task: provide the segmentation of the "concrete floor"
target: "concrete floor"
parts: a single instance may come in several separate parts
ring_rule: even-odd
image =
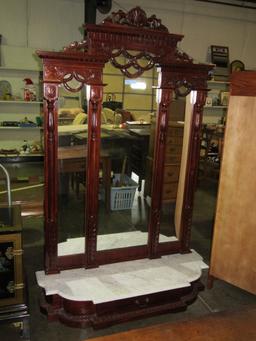
[[[213,289],[210,290],[206,289],[200,293],[198,299],[184,312],[176,313],[172,313],[125,323],[108,328],[95,331],[91,328],[83,329],[76,329],[65,326],[57,322],[48,322],[45,316],[40,313],[38,301],[39,299],[39,289],[36,283],[35,276],[35,271],[43,269],[43,222],[42,217],[27,217],[23,219],[23,229],[24,263],[28,279],[31,321],[30,325],[31,329],[31,341],[60,340],[64,341],[85,340],[98,336],[107,335],[119,332],[166,322],[189,320],[193,318],[202,316],[220,311],[237,310],[256,305],[256,297],[248,293],[222,281],[215,281]],[[192,247],[203,256],[206,263],[209,263],[212,232],[217,189],[217,181],[200,181],[196,194],[193,218],[192,241]],[[13,325],[2,325],[0,329],[0,340],[7,341],[11,340],[15,341],[20,339],[18,334],[19,330]],[[37,190],[26,192],[16,192],[13,199],[32,200],[37,198],[42,195],[42,188]],[[11,170],[17,175],[17,170],[20,175],[27,174],[26,165],[20,168]],[[42,170],[40,164],[33,166],[33,174],[42,175]],[[202,282],[206,285],[207,277],[207,270],[202,275]],[[1,196],[0,201],[3,201],[3,196]]]

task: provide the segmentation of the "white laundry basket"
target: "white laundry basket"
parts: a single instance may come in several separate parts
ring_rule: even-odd
[[[123,210],[130,209],[132,208],[135,194],[138,184],[129,177],[125,175],[124,174],[123,181],[125,185],[121,187],[116,187],[115,184],[116,182],[120,182],[120,174],[115,174],[114,180],[114,184],[111,188],[111,210]]]

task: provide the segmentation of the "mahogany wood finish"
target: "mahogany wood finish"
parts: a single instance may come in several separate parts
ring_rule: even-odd
[[[111,15],[101,25],[89,24],[85,25],[87,33],[87,40],[72,43],[61,52],[52,52],[38,51],[38,55],[43,59],[43,66],[45,125],[45,201],[44,205],[45,215],[45,271],[49,274],[58,272],[62,269],[84,266],[88,268],[96,267],[100,264],[146,257],[152,258],[159,257],[164,254],[176,252],[189,252],[189,245],[194,191],[199,153],[199,138],[202,116],[202,110],[206,96],[208,75],[211,65],[201,64],[194,64],[192,59],[186,54],[177,48],[177,43],[182,39],[182,35],[170,34],[167,30],[155,16],[148,18],[142,9],[137,7],[126,13],[120,11]],[[161,68],[161,80],[159,86],[161,93],[156,126],[155,153],[152,182],[153,186],[152,204],[149,223],[148,244],[146,248],[137,247],[106,251],[97,251],[98,184],[100,133],[100,117],[102,105],[103,82],[103,66],[109,61],[128,77],[134,78],[156,65]],[[59,258],[57,254],[58,233],[57,212],[58,174],[57,151],[57,109],[58,87],[61,83],[68,90],[73,92],[78,91],[85,85],[90,86],[90,95],[88,108],[88,142],[86,179],[87,183],[85,232],[86,236],[86,249],[83,262],[80,255],[72,255]],[[159,244],[159,235],[164,158],[168,123],[168,111],[174,92],[179,93],[181,87],[185,88],[187,93],[192,90],[198,90],[192,120],[190,144],[189,148],[181,223],[182,237],[178,243],[168,243],[164,246]],[[116,57],[121,55],[126,57],[127,63],[122,65],[117,62]],[[148,62],[146,66],[141,67],[138,61],[143,56]],[[70,80],[76,80],[80,84],[76,89],[70,86]],[[129,53],[136,50],[136,55]],[[105,257],[107,253],[112,256]]]
[[[234,72],[231,76],[230,83],[231,81],[230,88],[230,94],[233,96],[256,96],[256,83],[255,72],[253,71],[245,71],[241,72]]]
[[[170,33],[153,14],[149,19],[141,8],[137,7],[126,13],[119,11],[112,14],[101,25],[91,24],[84,25],[88,36],[81,42],[74,42],[60,52],[38,51],[38,55],[42,58],[43,66],[45,124],[45,201],[44,205],[45,219],[45,273],[50,274],[57,273],[61,270],[81,267],[90,268],[109,263],[132,260],[149,257],[154,258],[173,253],[190,252],[189,247],[193,201],[199,155],[200,132],[203,107],[207,91],[208,72],[213,66],[204,64],[194,64],[191,58],[176,47],[184,36]],[[152,199],[148,230],[148,244],[144,246],[129,247],[117,249],[97,251],[99,165],[100,161],[100,129],[103,87],[103,69],[106,62],[110,62],[127,77],[136,78],[156,65],[160,70],[160,74],[158,87],[160,95],[157,117],[155,139],[152,184]],[[57,102],[59,85],[72,92],[80,91],[85,85],[89,87],[88,118],[88,132],[86,178],[85,219],[84,226],[86,238],[85,253],[58,257],[57,250],[58,237],[57,204],[58,185],[57,130]],[[164,172],[164,164],[169,107],[175,94],[186,95],[191,91],[197,91],[190,130],[190,137],[181,220],[181,237],[179,241],[159,243],[160,218]],[[58,319],[72,326],[87,326],[102,327],[118,322],[178,309],[184,309],[189,302],[193,301],[201,287],[200,281],[195,281],[190,286],[162,293],[153,293],[144,297],[135,297],[123,300],[96,305],[92,302],[81,302],[69,301],[56,295],[48,297],[41,307],[47,312],[49,319]],[[118,60],[118,56],[124,56],[126,61],[123,65]],[[78,87],[72,88],[71,83],[72,79],[79,83]],[[142,67],[139,62],[142,57],[144,62]]]
[[[46,83],[45,81],[44,86],[44,109],[45,113],[44,126],[45,136],[44,140],[45,146],[44,179],[45,179],[44,196],[44,209],[45,219],[44,223],[45,245],[47,245],[44,250],[45,254],[45,268],[48,273],[55,273],[59,271],[58,266],[57,243],[58,245],[57,230],[57,193],[58,189],[57,182],[57,139],[58,135],[56,134],[57,128],[57,109],[58,87],[56,84]]]
[[[91,326],[95,328],[103,328],[118,323],[124,322],[130,320],[135,320],[147,316],[166,313],[172,311],[181,311],[186,309],[187,305],[192,303],[196,298],[199,291],[203,290],[203,286],[199,280],[191,282],[191,286],[157,293],[123,299],[110,302],[95,304],[91,301],[72,301],[56,295],[47,296],[47,300],[42,292],[41,298],[41,308],[43,312],[47,313],[49,320],[59,320],[67,325],[71,327],[78,327],[82,328]]]

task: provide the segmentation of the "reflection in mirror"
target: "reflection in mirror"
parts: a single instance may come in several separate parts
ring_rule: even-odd
[[[185,81],[180,81],[176,82],[176,87],[175,92],[177,97],[183,97],[187,96],[190,92],[192,88],[192,85],[189,83]]]
[[[144,194],[146,178],[146,168],[153,166],[148,162],[151,118],[155,116],[156,106],[152,86],[157,83],[155,69],[144,72],[138,79],[129,79],[109,63],[104,67],[103,82],[107,84],[104,90],[104,96],[101,121],[101,132],[99,188],[99,204],[97,250],[113,249],[147,244],[148,236],[148,224],[150,201]],[[142,59],[140,65],[144,64]]]
[[[83,137],[87,135],[87,112],[86,103],[84,100],[85,86],[78,92],[71,92],[60,86],[59,91],[58,114],[58,256],[84,253],[85,249],[85,190],[86,168],[86,162],[87,146],[80,142],[79,134],[83,134]],[[68,88],[75,89],[81,88],[81,83],[71,80],[68,84]]]
[[[162,205],[160,221],[160,236],[159,243],[178,240],[180,238],[181,214],[184,191],[185,179],[185,174],[188,150],[189,133],[193,107],[191,100],[193,93],[184,98],[178,98],[171,102],[169,110],[169,118],[167,134],[166,147],[164,166],[164,174],[162,198]]]

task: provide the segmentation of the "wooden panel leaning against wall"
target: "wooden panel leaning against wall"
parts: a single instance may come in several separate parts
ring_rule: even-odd
[[[215,221],[210,270],[210,279],[219,278],[237,286],[250,292],[256,294],[256,274],[255,270],[256,258],[255,254],[256,244],[256,232],[255,227],[256,215],[255,206],[256,184],[256,178],[251,174],[254,174],[256,165],[256,151],[255,147],[256,143],[255,127],[256,121],[256,72],[235,72],[231,78],[231,94],[227,118],[223,155]]]

